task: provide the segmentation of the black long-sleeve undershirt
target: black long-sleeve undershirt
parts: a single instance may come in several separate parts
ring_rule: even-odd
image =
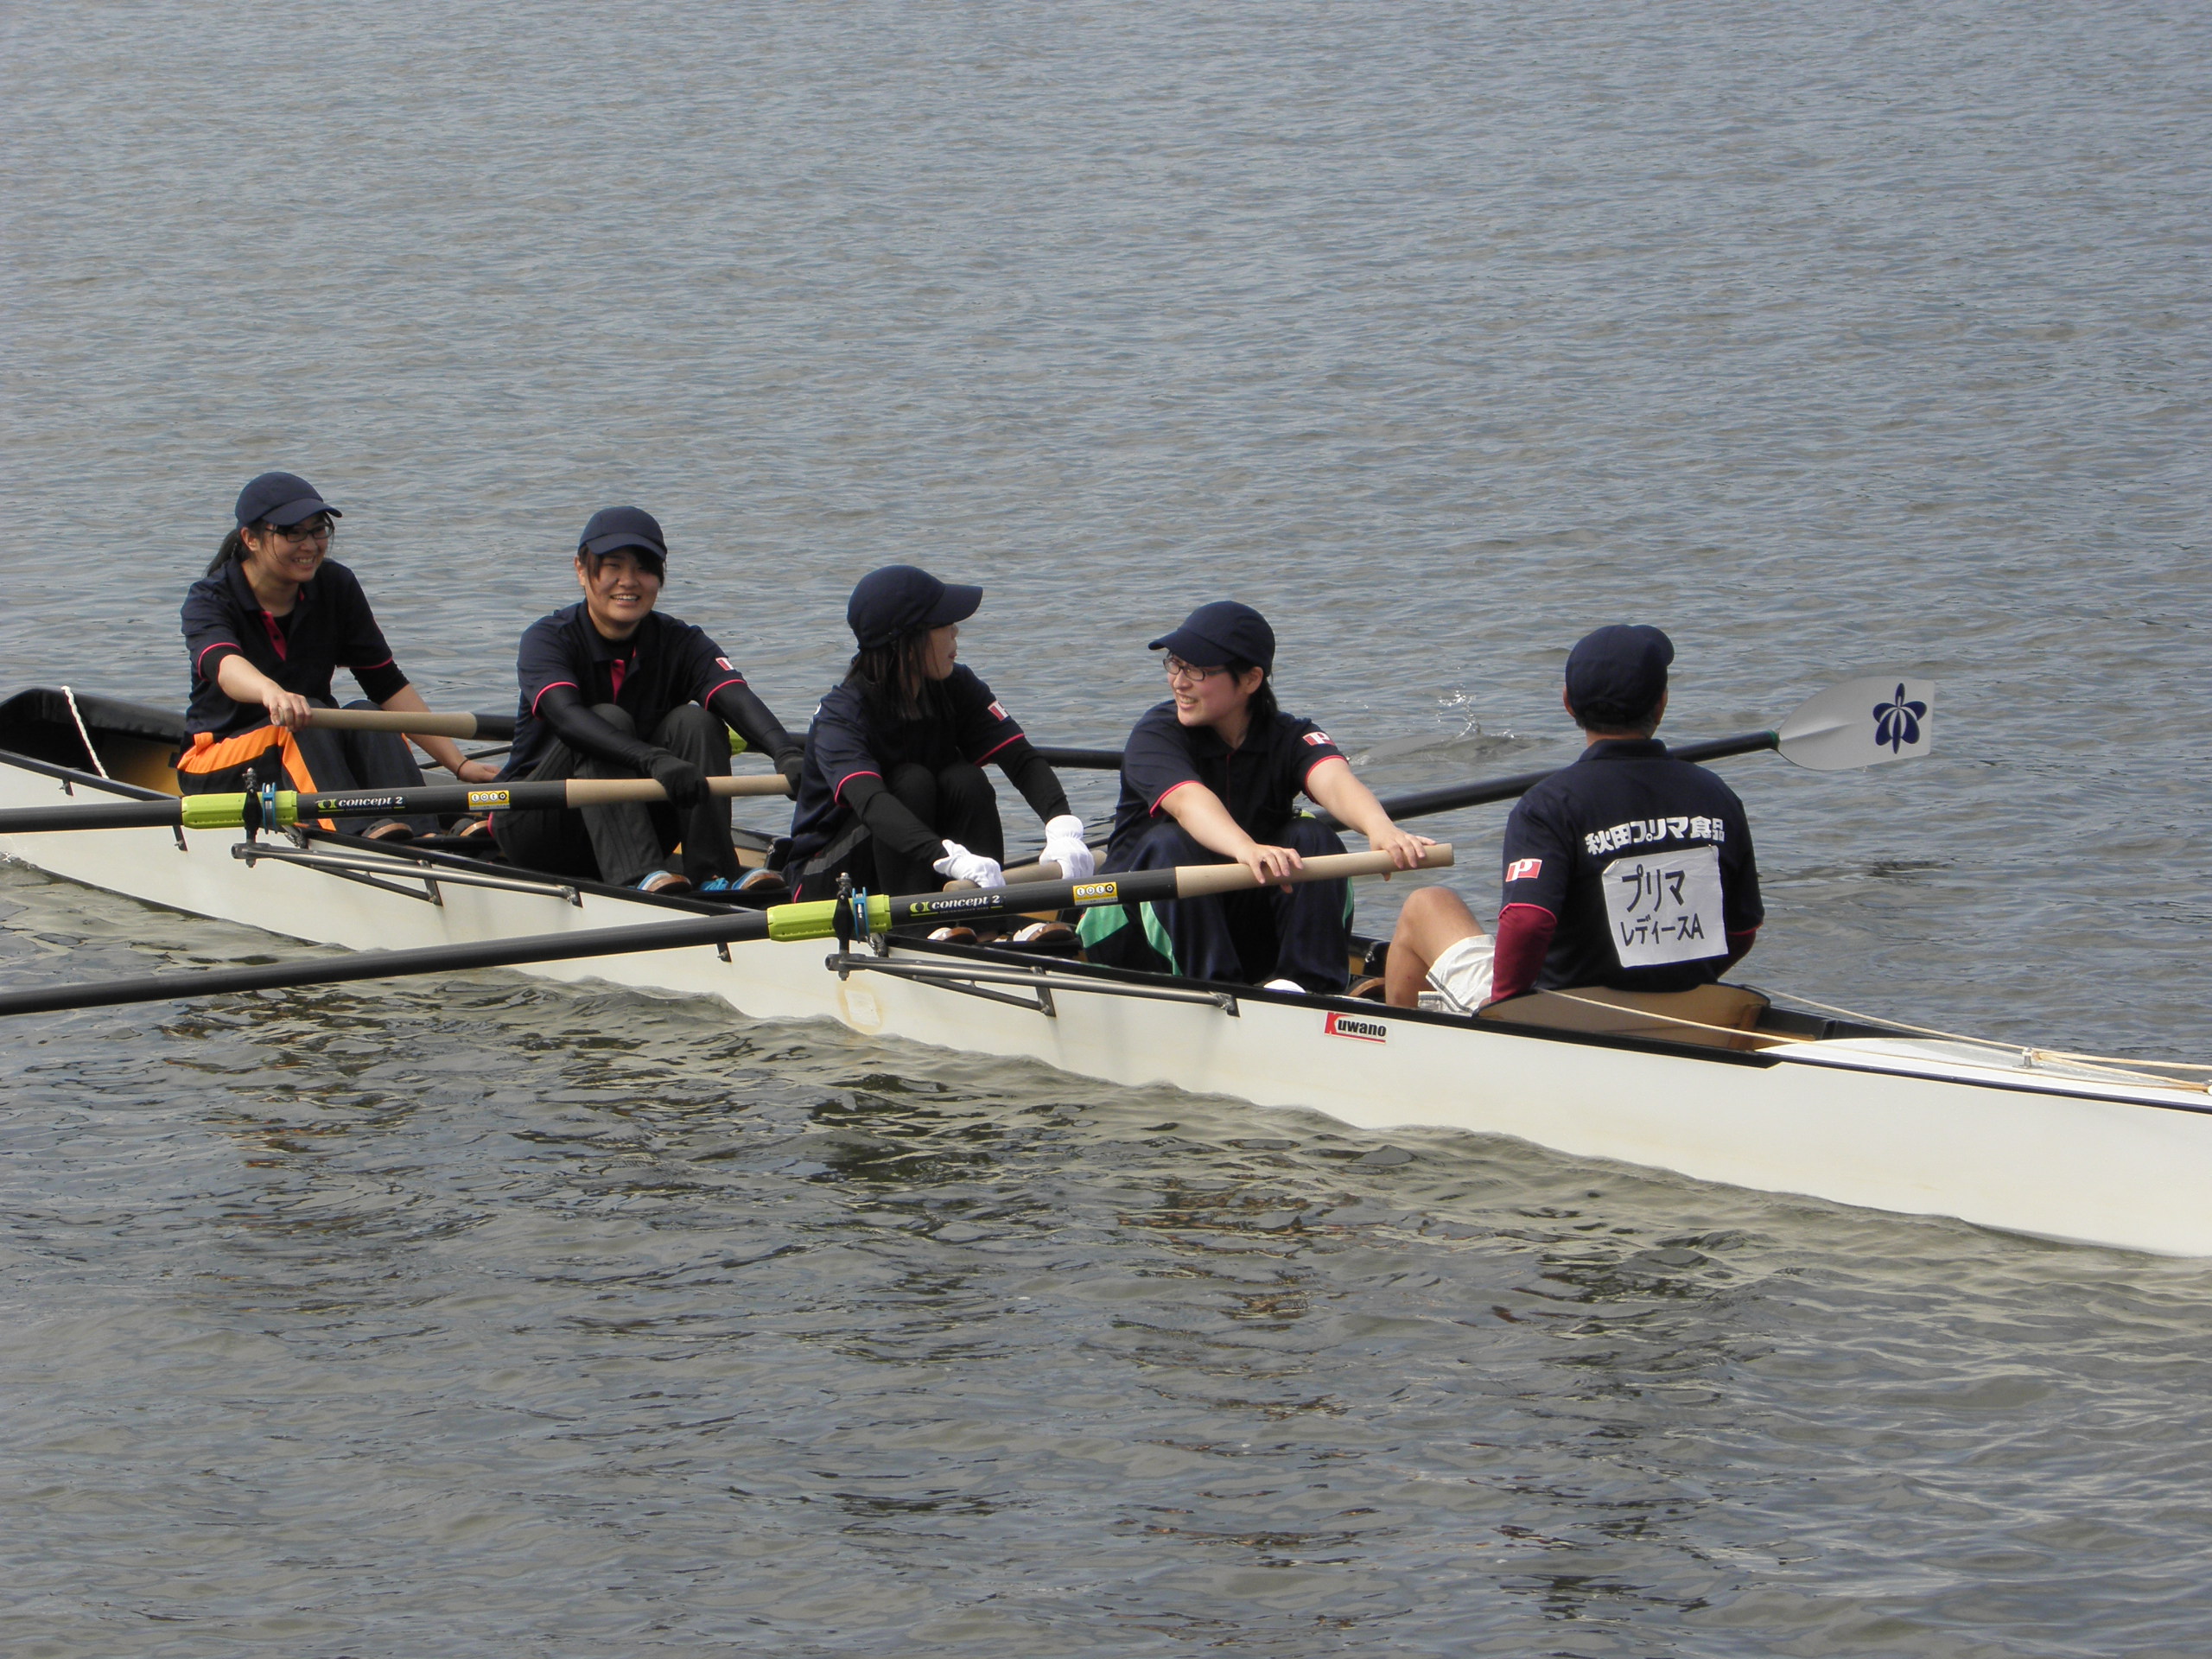
[[[539,700],[537,714],[569,747],[646,775],[654,757],[662,752],[646,740],[625,734],[598,716],[573,686],[557,685],[549,688]],[[745,738],[749,747],[779,764],[786,756],[798,753],[800,747],[748,687],[734,683],[719,688],[709,700],[708,709]]]
[[[942,855],[942,836],[919,819],[876,775],[862,774],[848,779],[842,794],[842,802],[861,819],[874,838],[907,859],[933,861]],[[1052,768],[1023,736],[1005,746],[992,758],[1043,822],[1071,811],[1064,789]]]

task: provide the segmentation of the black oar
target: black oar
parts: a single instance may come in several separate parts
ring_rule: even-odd
[[[377,814],[434,815],[497,810],[574,808],[623,802],[653,802],[667,798],[664,787],[651,779],[575,779],[492,785],[450,785],[390,790],[300,793],[279,789],[253,796],[257,829],[289,827],[303,820]],[[233,830],[244,827],[250,798],[245,793],[227,792],[125,802],[92,801],[58,806],[0,810],[0,835],[43,833],[78,830],[176,826],[200,830]],[[708,778],[709,792],[720,796],[790,797],[787,782],[779,773]]]
[[[0,1017],[259,990],[415,976],[756,940],[805,941],[840,936],[839,911],[847,909],[846,937],[920,924],[987,919],[1031,912],[1191,898],[1247,889],[1259,884],[1243,866],[1208,864],[1122,874],[1083,882],[1042,882],[994,889],[867,898],[864,928],[840,900],[817,901],[626,927],[582,930],[472,944],[355,953],[345,957],[0,992]],[[1387,854],[1362,853],[1312,858],[1282,880],[1287,884],[1392,873]],[[1422,868],[1443,868],[1453,861],[1449,845],[1428,848]]]
[[[1036,746],[1036,752],[1050,765],[1057,768],[1119,771],[1123,760],[1122,751],[1116,750]]]
[[[308,724],[327,729],[394,732],[413,736],[433,735],[461,739],[514,739],[517,717],[513,714],[412,712],[380,709],[326,709],[318,707],[310,709]]]
[[[1850,770],[1927,754],[1932,750],[1932,681],[1878,677],[1833,686],[1797,705],[1777,728],[1669,747],[1669,757],[1694,763],[1772,748],[1801,766],[1821,771]],[[1380,804],[1394,821],[1519,798],[1560,768],[1547,768],[1497,779],[1421,791],[1382,800]],[[1322,820],[1335,830],[1346,827],[1323,813]]]

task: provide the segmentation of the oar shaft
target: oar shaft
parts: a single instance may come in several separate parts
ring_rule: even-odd
[[[515,715],[481,713],[436,713],[399,710],[314,708],[310,711],[308,723],[312,727],[333,730],[393,732],[418,736],[440,736],[465,740],[477,738],[510,740],[514,736]]]
[[[1013,884],[992,889],[955,890],[874,901],[874,925],[896,927],[917,924],[987,919],[1031,912],[1205,897],[1279,884],[1262,881],[1242,864],[1221,863],[1101,874],[1083,881],[1052,880]],[[1371,852],[1313,856],[1281,880],[1283,885],[1394,874],[1396,868],[1388,853]],[[836,901],[779,906],[771,915],[772,936],[779,938],[819,937],[834,925]],[[1421,868],[1440,868],[1453,863],[1452,849],[1446,843],[1425,848]],[[800,931],[819,920],[822,931]]]
[[[456,945],[351,954],[226,969],[203,970],[0,993],[0,1016],[66,1011],[91,1007],[500,967],[757,939],[768,931],[766,912],[752,911],[632,927],[581,930]]]
[[[14,809],[0,811],[0,834],[36,834],[100,828],[170,827],[180,823],[181,809],[177,798],[167,797],[154,800],[102,801],[61,806]]]
[[[830,900],[617,928],[588,929],[462,944],[354,953],[349,956],[0,992],[0,1017],[226,994],[391,978],[775,938],[799,941],[828,938],[835,932],[838,901]],[[1192,896],[1260,885],[1240,866],[1202,866],[1138,872],[1084,883],[1045,883],[963,893],[933,893],[868,900],[871,927],[1047,909]],[[1389,872],[1388,855],[1370,853],[1310,859],[1287,879],[1293,883]],[[1450,864],[1449,846],[1427,849],[1425,868]]]
[[[358,791],[303,794],[279,791],[275,799],[279,826],[305,820],[375,815],[439,815],[500,810],[559,810],[625,803],[652,803],[667,799],[664,787],[651,779],[573,779],[487,785],[446,785],[381,791]],[[191,796],[183,800],[181,820],[186,828],[213,830],[240,827],[246,798],[236,793]],[[789,785],[780,774],[709,777],[708,791],[717,797],[789,797]],[[0,813],[0,833],[7,829],[7,816]]]
[[[1426,815],[1517,798],[1562,768],[1547,768],[1477,783],[1415,792],[1382,800],[1380,804],[1395,823]],[[1777,747],[1776,733],[1764,730],[1670,747],[1667,753],[1672,758],[1695,763]],[[1329,827],[1340,830],[1348,827],[1325,813],[1319,817]]]
[[[1119,771],[1123,762],[1122,751],[1073,747],[1035,746],[1037,753],[1050,765],[1057,768]]]

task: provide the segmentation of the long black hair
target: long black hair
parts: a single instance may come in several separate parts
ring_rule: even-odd
[[[951,706],[942,683],[930,678],[925,671],[931,629],[915,629],[890,642],[858,650],[850,661],[842,683],[859,691],[870,721],[882,728],[924,720],[944,721],[951,718]]]
[[[1262,681],[1250,696],[1247,709],[1248,728],[1274,721],[1279,712],[1279,706],[1273,684],[1271,671],[1263,671]],[[1260,665],[1247,659],[1232,658],[1223,665],[1234,679],[1240,679],[1243,673]]]
[[[225,538],[204,574],[211,577],[220,574],[228,564],[243,559],[248,550],[243,527],[232,531]],[[265,533],[269,527],[264,524],[257,524],[252,528]]]

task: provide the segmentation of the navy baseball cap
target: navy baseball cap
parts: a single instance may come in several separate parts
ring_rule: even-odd
[[[1273,628],[1256,610],[1236,601],[1223,601],[1205,604],[1192,612],[1174,631],[1149,643],[1148,649],[1163,649],[1196,668],[1220,667],[1233,659],[1255,664],[1271,672],[1275,644]]]
[[[321,499],[310,483],[297,475],[279,472],[261,474],[247,484],[238,497],[234,510],[238,525],[242,528],[262,522],[282,527],[292,526],[318,513],[327,513],[334,518],[343,515]]]
[[[594,513],[586,525],[578,547],[578,557],[594,557],[627,548],[649,556],[648,561],[657,575],[664,569],[666,546],[660,525],[652,515],[633,505],[604,508]]]
[[[1675,655],[1670,639],[1658,628],[1642,625],[1612,625],[1592,631],[1580,640],[1571,652],[1565,669],[1565,689],[1571,709],[1580,723],[1603,728],[1632,724],[1648,715],[1668,688],[1668,670]]]
[[[911,632],[943,626],[971,617],[980,606],[982,591],[981,586],[947,583],[912,565],[893,565],[873,570],[856,584],[849,600],[846,618],[858,644],[863,650],[887,645]]]

